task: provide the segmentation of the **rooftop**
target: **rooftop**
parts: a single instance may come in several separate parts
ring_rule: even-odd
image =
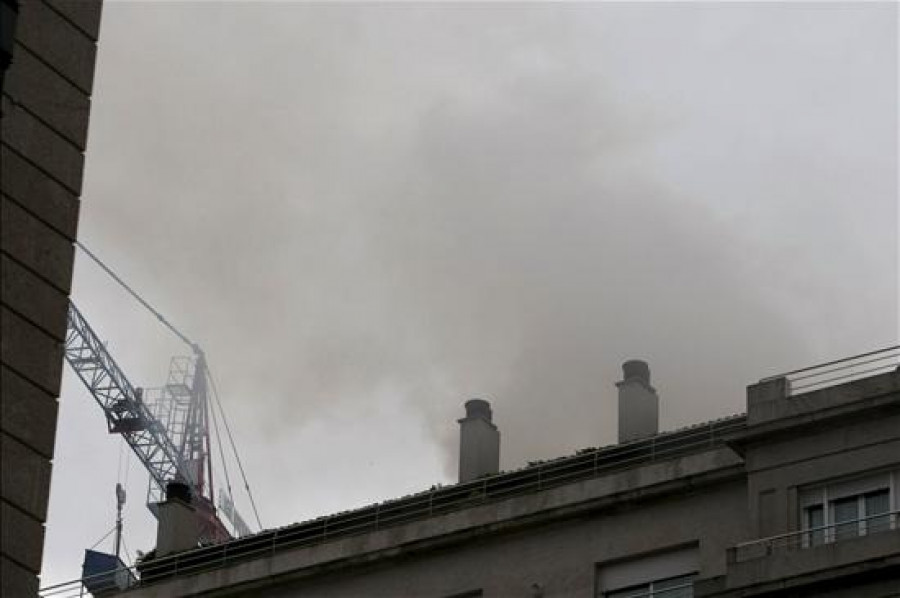
[[[157,581],[165,578],[218,568],[243,560],[256,558],[275,551],[312,545],[348,536],[363,534],[476,506],[612,473],[630,468],[697,452],[725,444],[725,438],[746,427],[746,415],[737,415],[662,433],[647,439],[604,447],[580,450],[574,455],[532,464],[523,468],[449,486],[436,486],[420,493],[279,528],[163,558],[146,561],[139,566],[143,583]]]
[[[749,415],[736,415],[654,435],[648,438],[597,448],[587,448],[557,459],[530,463],[525,467],[447,486],[434,486],[422,492],[266,531],[225,542],[164,557],[147,559],[137,566],[141,587],[165,580],[223,568],[299,548],[319,550],[318,546],[335,540],[356,537],[417,522],[441,522],[444,515],[470,513],[467,509],[494,504],[515,497],[525,497],[540,509],[547,509],[547,502],[535,494],[549,490],[588,480],[605,478],[635,468],[685,457],[705,459],[712,448],[718,452],[738,450],[742,441],[768,427],[803,415],[803,405],[814,411],[824,408],[837,412],[845,407],[859,406],[859,396],[878,397],[881,387],[896,390],[896,372],[900,371],[900,344],[891,347],[766,378],[748,388]],[[678,466],[670,475],[691,477]],[[811,403],[801,397],[816,396]]]

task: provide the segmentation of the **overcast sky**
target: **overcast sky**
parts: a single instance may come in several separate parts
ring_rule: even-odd
[[[892,3],[353,5],[278,3],[129,4],[108,1],[104,6],[79,237],[207,351],[266,528],[406,494],[456,479],[457,422],[469,397],[488,398],[501,431],[503,468],[615,442],[615,387],[625,358],[647,358],[662,400],[661,428],[669,429],[745,411],[745,386],[769,375],[898,342],[897,7]],[[144,504],[147,476],[116,437],[108,437],[100,409],[66,369],[45,553],[44,584],[78,577],[82,553],[114,523],[114,483],[127,480],[126,544],[131,552],[153,548],[156,528]],[[136,386],[161,386],[170,358],[188,351],[84,257],[77,256],[73,297]],[[245,498],[238,505],[252,521]]]

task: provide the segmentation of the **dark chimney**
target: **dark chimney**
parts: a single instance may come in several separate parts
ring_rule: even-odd
[[[500,434],[496,426],[492,422],[492,412],[489,402],[481,399],[473,399],[465,402],[466,416],[459,420],[460,430],[459,482],[464,482],[479,478],[486,475],[499,473]]]
[[[618,439],[620,443],[652,436],[658,433],[659,407],[659,399],[655,389],[650,385],[650,370],[648,364],[641,360],[628,360],[623,365],[623,380],[617,383],[618,391],[618,421],[619,425],[618,434]]]

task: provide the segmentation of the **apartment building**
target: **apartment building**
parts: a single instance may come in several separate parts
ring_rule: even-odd
[[[140,583],[126,591],[130,598],[195,595],[297,597],[404,596],[438,598],[488,597],[681,598],[793,597],[866,598],[900,596],[900,346],[762,380],[747,389],[747,413],[661,434],[657,430],[658,399],[645,362],[627,361],[619,384],[620,443],[506,472],[499,472],[499,434],[487,401],[469,401],[461,426],[460,483],[211,546],[151,555],[139,565]],[[167,547],[191,545],[191,538],[160,538]],[[190,507],[172,498],[173,514]],[[181,534],[163,526],[160,534]]]

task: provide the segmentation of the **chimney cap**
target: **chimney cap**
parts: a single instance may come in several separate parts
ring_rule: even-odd
[[[650,371],[648,363],[645,361],[637,359],[632,359],[624,362],[622,366],[624,380],[637,379],[650,386]]]
[[[465,402],[466,416],[468,418],[479,417],[491,422],[492,420],[492,410],[489,402],[483,399],[472,399]]]

